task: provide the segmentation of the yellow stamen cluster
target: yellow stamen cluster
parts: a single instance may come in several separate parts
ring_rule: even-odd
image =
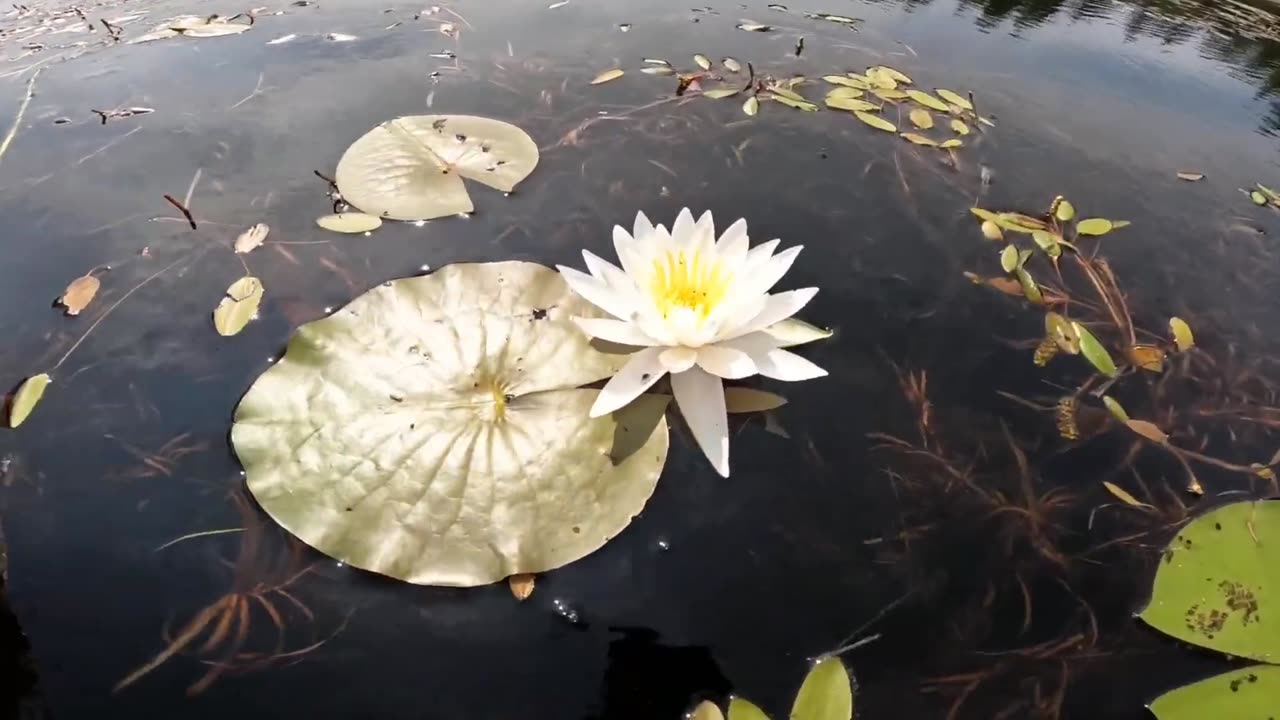
[[[662,316],[667,319],[675,309],[682,308],[694,311],[701,319],[705,319],[718,304],[725,299],[733,276],[725,270],[717,258],[692,250],[682,249],[669,251],[654,261],[649,290]]]

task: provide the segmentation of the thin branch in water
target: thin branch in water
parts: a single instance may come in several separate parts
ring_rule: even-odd
[[[244,531],[243,527],[230,528],[206,531],[187,534],[165,543],[153,550],[153,552],[157,552],[189,539],[226,534]]]
[[[17,133],[22,120],[30,103],[34,96],[34,85],[42,70],[37,70],[28,81],[24,98],[15,117],[12,125],[0,145],[0,158],[1,160],[11,144]]]
[[[174,206],[183,214],[191,229],[197,229],[197,224],[191,213],[185,205],[170,195],[164,194],[164,199]]]
[[[191,204],[195,189],[202,175],[202,168],[198,168],[194,174],[183,201],[183,205],[189,207]],[[190,216],[188,212],[188,217]]]
[[[264,79],[264,73],[260,72],[256,85],[251,93],[239,101],[232,105],[229,109],[235,109],[252,99],[261,93],[262,84]]]
[[[143,127],[139,126],[132,129],[126,133],[113,139],[98,149],[84,156],[77,161],[76,165],[81,165],[86,161],[98,155],[123,140],[142,129]]]

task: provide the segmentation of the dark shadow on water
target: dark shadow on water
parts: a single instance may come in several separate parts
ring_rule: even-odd
[[[583,720],[651,720],[655,718],[679,718],[695,704],[705,698],[721,703],[733,687],[723,674],[707,647],[667,645],[661,642],[659,632],[648,628],[612,627],[608,630],[616,637],[609,643],[599,711],[589,714]]]

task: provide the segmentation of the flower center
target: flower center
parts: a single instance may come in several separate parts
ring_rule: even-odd
[[[654,260],[653,269],[650,279],[650,292],[661,315],[667,320],[675,312],[682,309],[694,312],[700,320],[704,320],[727,295],[732,275],[726,272],[714,254],[710,257],[692,250],[670,250]]]

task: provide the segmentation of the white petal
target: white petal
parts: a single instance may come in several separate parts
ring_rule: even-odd
[[[717,242],[717,251],[727,271],[736,272],[741,266],[747,255],[749,243],[749,237],[746,231],[747,226],[745,219],[740,219],[734,223],[722,234]]]
[[[741,334],[762,330],[793,315],[805,306],[818,292],[818,288],[805,288],[766,296],[765,303],[759,313],[748,322],[738,327],[736,333]]]
[[[623,227],[615,225],[613,229],[613,240],[616,252],[623,271],[628,275],[634,277],[636,269],[633,259],[635,255],[633,250],[635,240]]]
[[[774,349],[767,352],[763,358],[757,357],[755,359],[760,374],[770,378],[785,381],[797,381],[826,376],[828,373],[817,365],[798,355],[782,349]]]
[[[774,239],[750,249],[747,255],[747,260],[752,263],[758,263],[767,260],[780,243],[780,239]]]
[[[677,247],[686,247],[694,238],[694,234],[695,223],[691,211],[687,208],[683,208],[678,215],[670,233],[673,241]]]
[[[697,358],[697,363],[699,367],[719,377],[729,379],[740,379],[756,374],[757,370],[756,365],[748,353],[736,348],[713,345],[707,345],[698,349]]]
[[[722,383],[720,379],[698,368],[692,368],[688,371],[671,376],[671,382],[675,399],[688,426],[700,448],[721,476],[729,477],[729,454],[726,410]]]
[[[622,368],[601,390],[589,413],[591,417],[599,417],[612,412],[627,405],[666,374],[659,360],[662,348],[650,347],[641,350],[633,354]]]
[[[586,250],[582,250],[582,254],[589,271],[597,278],[604,281],[606,285],[624,298],[632,306],[638,305],[638,291],[634,280],[621,269]]]
[[[626,298],[608,286],[605,282],[585,273],[568,267],[558,265],[557,268],[570,288],[585,299],[608,313],[620,319],[627,319],[636,312],[634,305]]]
[[[653,233],[654,227],[647,217],[643,212],[638,212],[635,221],[632,236],[636,241],[643,242]]]
[[[743,270],[743,285],[735,290],[749,295],[768,292],[786,273],[792,265],[802,246],[795,246],[767,259],[761,261],[756,258],[749,258]]]
[[[592,337],[624,345],[639,346],[653,346],[659,344],[633,324],[619,320],[600,318],[587,318],[573,317],[573,321],[583,332]]]
[[[664,349],[660,355],[659,359],[665,370],[673,374],[685,372],[691,368],[697,360],[698,352],[691,348],[677,346]]]

